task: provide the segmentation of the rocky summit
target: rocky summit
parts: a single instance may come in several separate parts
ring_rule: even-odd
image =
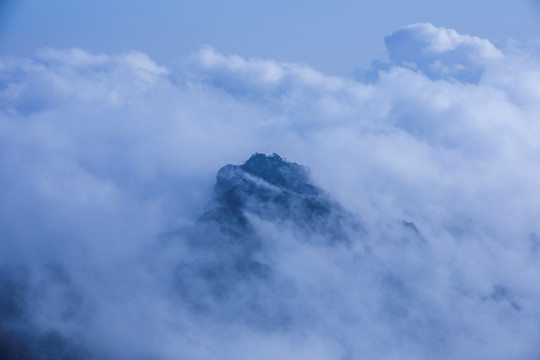
[[[204,223],[216,223],[225,233],[240,235],[249,230],[249,225],[248,215],[256,216],[262,220],[287,226],[318,237],[324,237],[325,242],[348,241],[346,228],[352,226],[359,227],[353,216],[346,211],[325,192],[313,184],[307,168],[294,162],[289,162],[277,154],[267,155],[258,153],[253,155],[242,165],[227,165],[220,169],[217,175],[217,180],[213,190],[213,200],[211,204],[211,209],[201,216],[200,221]]]
[[[182,236],[190,247],[190,257],[181,261],[176,272],[176,286],[182,299],[195,309],[218,312],[225,307],[235,308],[235,300],[246,286],[250,285],[248,306],[257,309],[265,295],[258,294],[272,288],[275,260],[271,259],[276,246],[283,246],[283,242],[288,242],[326,247],[337,246],[348,246],[355,237],[364,232],[357,219],[335,201],[324,191],[312,183],[308,168],[286,160],[277,154],[267,155],[258,153],[253,155],[243,165],[226,165],[218,171],[209,208]],[[259,309],[250,314],[259,322],[273,324],[286,322],[281,315],[289,313],[276,304],[269,304],[276,309]],[[236,309],[230,312],[237,314]],[[281,312],[279,317],[275,311]]]

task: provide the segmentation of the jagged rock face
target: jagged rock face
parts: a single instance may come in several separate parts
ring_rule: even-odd
[[[347,240],[346,226],[354,226],[357,230],[359,225],[355,222],[354,218],[335,202],[322,190],[311,183],[308,169],[298,164],[287,161],[276,154],[268,156],[263,154],[254,154],[247,162],[240,166],[228,165],[219,170],[214,191],[213,209],[204,214],[201,219],[204,223],[213,222],[219,225],[225,233],[240,235],[250,230],[246,214],[252,214],[263,220],[282,223],[307,233],[324,236],[331,242]]]
[[[310,184],[309,173],[305,167],[298,164],[286,161],[278,155],[274,153],[270,157],[263,154],[255,154],[244,164],[239,168],[247,173],[259,178],[263,179],[269,183],[295,193],[310,195],[319,195],[321,191]],[[219,173],[218,180],[219,182]]]

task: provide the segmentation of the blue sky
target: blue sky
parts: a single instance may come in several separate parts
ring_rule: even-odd
[[[257,2],[242,0],[218,1],[211,0],[187,1],[158,0],[152,2],[136,0],[91,1],[50,0],[3,0],[0,31],[0,53],[28,56],[34,53],[37,48],[45,47],[64,48],[78,47],[94,52],[116,52],[130,50],[144,51],[158,61],[168,65],[197,50],[202,45],[210,45],[225,53],[234,53],[249,57],[269,58],[284,61],[304,62],[322,71],[337,74],[350,74],[358,67],[367,67],[372,59],[384,57],[383,37],[410,23],[425,22],[456,29],[460,32],[487,38],[497,43],[503,43],[510,38],[524,42],[540,37],[540,10],[537,0],[499,1],[455,1],[437,2],[425,0],[408,1],[394,0],[370,1],[353,1],[349,0],[277,1]]]

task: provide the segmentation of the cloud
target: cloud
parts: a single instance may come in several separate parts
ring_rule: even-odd
[[[211,48],[203,48],[179,68],[164,68],[143,53],[95,54],[79,49],[64,50],[46,49],[31,58],[0,57],[0,181],[1,290],[0,313],[10,314],[0,327],[11,343],[57,344],[51,348],[79,358],[250,358],[263,352],[284,358],[455,358],[532,359],[538,357],[538,255],[539,151],[540,61],[525,48],[498,49],[485,40],[426,24],[415,24],[386,38],[391,64],[371,84],[327,75],[305,65],[222,54]],[[218,169],[227,163],[240,164],[254,152],[276,153],[310,167],[314,182],[361,220],[365,229],[349,247],[306,241],[298,230],[252,216],[251,221],[263,247],[253,256],[273,269],[270,279],[234,277],[233,296],[226,301],[215,298],[200,266],[236,253],[225,246],[209,251],[189,245],[186,232],[207,206]],[[178,294],[179,265],[189,276],[184,278],[206,307],[194,308]],[[411,242],[403,234],[403,222],[414,223],[424,242]],[[220,235],[205,240],[217,242]]]
[[[390,59],[394,64],[420,70],[432,79],[455,79],[466,82],[479,82],[486,65],[495,60],[501,59],[503,55],[489,40],[467,35],[460,34],[454,30],[435,26],[428,23],[418,23],[403,28],[386,37],[385,41]]]
[[[141,93],[161,75],[165,73],[166,69],[155,64],[147,55],[135,52],[112,56],[101,54],[91,54],[80,49],[61,50],[43,49],[38,53],[37,61],[5,57],[2,61],[2,83],[5,84],[0,99],[0,108],[7,110],[15,110],[24,114],[40,111],[54,105],[61,99],[66,99],[70,98],[78,101],[113,104],[126,99],[133,95]]]

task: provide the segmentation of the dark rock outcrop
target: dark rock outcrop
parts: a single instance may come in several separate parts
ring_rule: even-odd
[[[308,237],[324,238],[329,243],[348,241],[347,228],[353,227],[357,234],[360,227],[359,223],[324,191],[312,184],[308,169],[298,164],[287,161],[275,153],[269,156],[262,154],[254,154],[242,165],[227,165],[220,169],[217,175],[217,181],[214,187],[212,209],[201,216],[200,221],[204,223],[214,223],[225,233],[240,236],[251,230],[246,214],[251,214],[263,220],[288,226],[301,232]]]

